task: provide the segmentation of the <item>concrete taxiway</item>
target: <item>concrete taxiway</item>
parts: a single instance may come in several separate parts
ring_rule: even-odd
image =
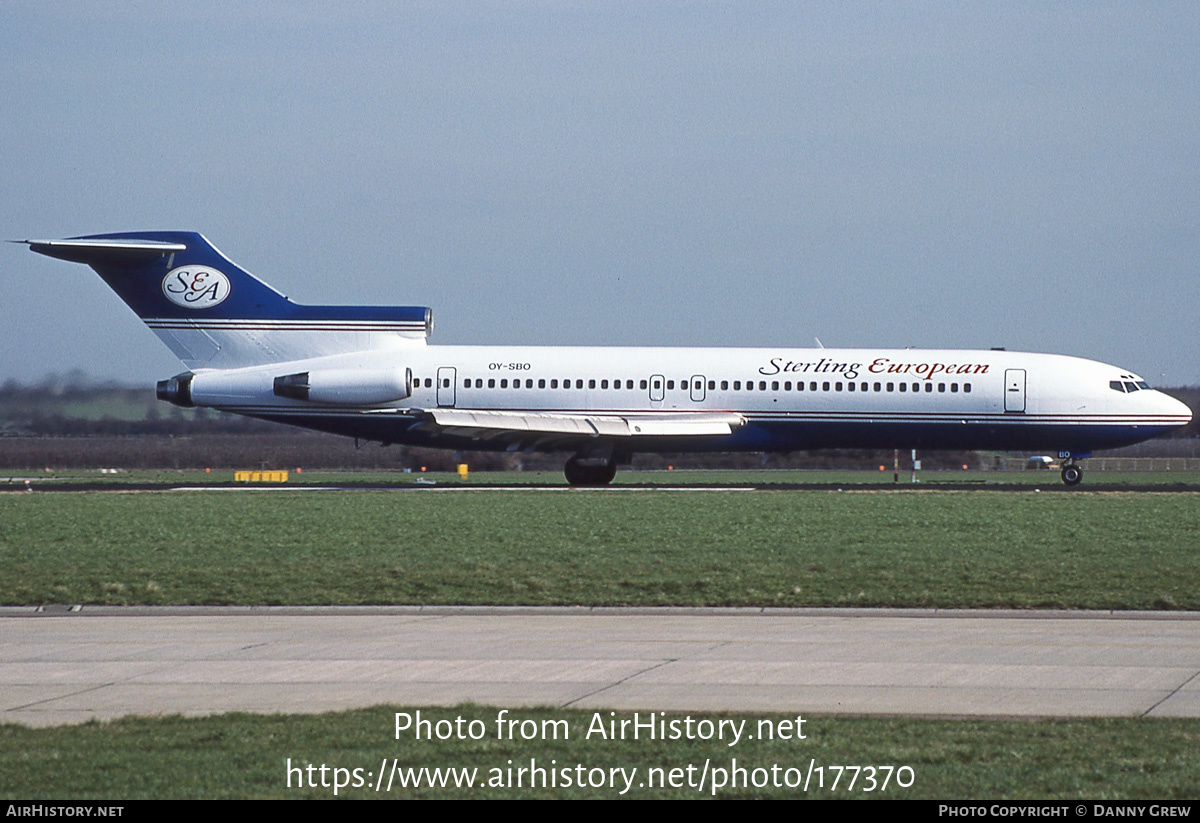
[[[0,721],[42,726],[135,715],[329,711],[376,705],[445,706],[467,701],[510,707],[538,705],[585,708],[1014,717],[1059,716],[1200,716],[1200,613],[939,612],[872,610],[760,610],[443,608],[84,608],[76,610],[0,609]]]

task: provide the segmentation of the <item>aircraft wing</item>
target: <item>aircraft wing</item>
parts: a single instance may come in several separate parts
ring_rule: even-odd
[[[419,416],[417,426],[450,435],[480,440],[508,442],[513,449],[534,445],[544,449],[550,444],[566,444],[603,438],[614,440],[630,440],[642,437],[727,437],[745,424],[745,417],[735,413],[695,413],[579,414],[439,408],[427,410],[409,410]]]

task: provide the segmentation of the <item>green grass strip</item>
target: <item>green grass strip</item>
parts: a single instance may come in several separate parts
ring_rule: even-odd
[[[1090,609],[1200,609],[1200,495],[1192,493],[881,492],[767,491],[696,492],[634,491],[498,491],[381,492],[377,491],[0,494],[0,603],[320,605],[399,604],[982,607]]]
[[[234,714],[204,718],[137,719],[44,729],[0,725],[0,796],[40,799],[237,798],[332,798],[335,767],[347,770],[342,781],[353,784],[355,768],[361,784],[338,789],[337,797],[415,798],[618,797],[627,780],[609,770],[621,769],[634,780],[624,797],[706,798],[714,796],[713,778],[726,771],[716,797],[799,797],[969,799],[1194,799],[1200,792],[1195,752],[1200,748],[1200,721],[1176,719],[1093,719],[1026,721],[936,720],[815,716],[805,719],[803,740],[679,740],[584,738],[597,713],[602,721],[632,719],[634,714],[548,709],[514,709],[505,718],[531,722],[538,736],[531,740],[498,739],[495,708],[464,706],[451,709],[421,709],[423,720],[479,720],[480,740],[415,740],[410,732],[395,738],[395,712],[417,710],[385,707],[316,716],[261,716]],[[394,781],[391,793],[374,789],[380,770],[477,768],[472,788],[402,788]],[[910,773],[893,772],[887,789],[881,787],[884,771],[875,771],[876,790],[867,792],[867,772],[859,771],[852,789],[849,772],[840,772],[838,788],[832,786],[837,766],[910,767]],[[746,731],[757,730],[759,720],[794,720],[797,715],[733,715],[692,713],[692,719],[746,721]],[[530,785],[532,772],[516,773],[533,765],[556,771],[557,786]],[[562,721],[570,739],[542,739],[543,721]],[[563,770],[585,778],[585,787],[564,786]],[[786,786],[803,775],[809,777],[809,791]],[[733,788],[734,761],[745,770],[743,781]],[[653,768],[663,777],[652,787],[647,783]],[[685,714],[655,715],[660,719],[683,721]],[[296,771],[288,788],[288,759]],[[821,767],[822,788],[810,766]],[[708,779],[698,787],[706,761]]]

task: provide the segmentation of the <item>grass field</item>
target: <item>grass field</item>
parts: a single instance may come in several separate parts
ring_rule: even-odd
[[[906,486],[904,491],[559,491],[322,491],[266,493],[223,491],[0,495],[0,604],[407,604],[979,607],[1094,609],[1200,609],[1200,495],[1189,493],[930,492]]]
[[[772,765],[779,783],[798,783],[813,764],[824,768],[822,789],[811,775],[808,793],[784,786],[720,788],[716,797],[1036,799],[1195,799],[1200,793],[1195,753],[1200,743],[1200,720],[1126,719],[1013,722],[816,716],[805,720],[805,740],[743,740],[732,748],[727,741],[584,740],[593,712],[560,710],[517,710],[510,717],[538,722],[566,720],[570,740],[499,741],[493,731],[497,709],[463,706],[453,709],[422,709],[425,720],[479,720],[484,733],[479,740],[417,741],[408,733],[396,740],[394,712],[414,709],[385,707],[317,716],[254,716],[237,714],[206,718],[127,719],[111,723],[35,730],[0,725],[0,796],[48,799],[227,798],[332,798],[333,768],[361,769],[364,786],[339,789],[338,797],[447,798],[586,797],[615,798],[626,785],[577,788],[515,786],[517,769],[534,761],[548,770],[583,767],[593,780],[617,767],[634,777],[626,797],[709,798],[718,768],[731,775],[734,761],[746,770],[745,782],[770,781]],[[474,788],[399,788],[376,792],[372,781],[386,759],[402,768],[477,768]],[[298,788],[299,774],[287,785],[288,758],[294,768],[326,764],[328,788]],[[884,772],[876,770],[876,790],[868,793],[866,772],[834,772],[837,766],[908,766],[912,773],[893,772],[887,789],[881,788]],[[678,788],[643,786],[652,769],[680,769]],[[696,719],[746,719],[746,729],[757,729],[759,718],[795,720],[795,715],[695,715]],[[703,788],[696,787],[707,760],[709,778]],[[491,780],[503,780],[504,786],[479,787]]]

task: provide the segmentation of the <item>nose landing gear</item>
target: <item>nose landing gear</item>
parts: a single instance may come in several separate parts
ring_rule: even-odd
[[[1061,472],[1062,481],[1069,486],[1075,486],[1079,484],[1083,477],[1083,468],[1072,461],[1063,466]]]
[[[1092,456],[1090,452],[1077,453],[1067,450],[1059,450],[1058,457],[1062,462],[1061,477],[1064,484],[1068,486],[1076,486],[1083,480],[1083,468],[1075,461]]]

